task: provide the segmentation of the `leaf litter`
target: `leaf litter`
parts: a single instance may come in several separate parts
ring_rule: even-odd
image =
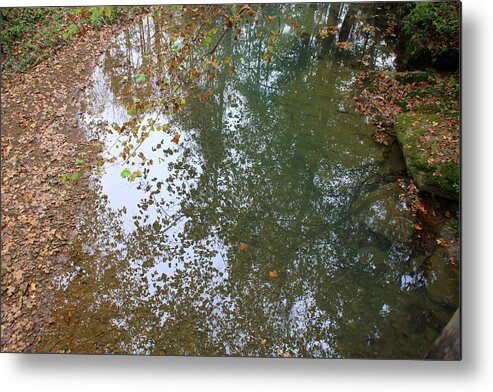
[[[70,240],[77,234],[76,219],[89,197],[88,174],[95,165],[101,147],[87,140],[79,128],[79,100],[88,81],[91,66],[103,52],[114,34],[130,23],[130,19],[123,23],[108,26],[99,31],[93,30],[80,37],[72,47],[68,47],[23,74],[19,74],[2,83],[1,127],[2,185],[1,268],[1,352],[34,352],[43,335],[43,327],[53,323],[50,305],[55,290],[53,277],[67,266],[68,260],[64,255]]]

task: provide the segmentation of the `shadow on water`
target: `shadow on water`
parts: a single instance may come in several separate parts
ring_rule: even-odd
[[[422,269],[430,255],[417,252],[412,245],[413,220],[402,199],[399,185],[382,180],[389,174],[384,159],[385,148],[372,142],[372,129],[352,105],[352,82],[360,63],[389,68],[394,58],[369,20],[371,6],[328,3],[304,5],[268,5],[257,12],[259,22],[247,24],[241,31],[230,31],[214,50],[215,59],[224,59],[213,78],[209,73],[198,74],[193,84],[191,69],[211,59],[190,54],[176,70],[165,56],[186,44],[173,33],[166,11],[153,13],[119,35],[96,68],[82,111],[87,134],[103,143],[105,162],[94,176],[94,192],[81,219],[78,238],[67,260],[67,271],[60,276],[55,329],[39,351],[171,355],[212,355],[285,357],[422,358],[452,312],[427,289],[434,280]],[[175,15],[173,23],[187,25],[186,16]],[[166,98],[170,91],[179,94],[174,103]],[[144,83],[137,81],[140,74],[148,75]]]

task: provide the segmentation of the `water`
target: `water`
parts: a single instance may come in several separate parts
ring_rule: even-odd
[[[427,278],[421,267],[423,257],[412,245],[412,218],[401,200],[399,185],[384,181],[390,170],[383,157],[386,148],[372,142],[372,128],[354,108],[352,82],[362,62],[378,67],[391,67],[393,56],[372,27],[371,6],[334,4],[270,5],[257,12],[261,22],[248,24],[234,38],[234,31],[228,32],[212,54],[219,63],[216,75],[191,71],[212,58],[195,56],[201,45],[193,47],[179,68],[170,68],[169,57],[187,41],[175,31],[199,24],[201,18],[191,19],[174,10],[173,27],[167,27],[169,9],[156,12],[120,34],[95,69],[82,110],[82,123],[91,137],[101,141],[106,162],[93,177],[94,191],[79,225],[80,235],[68,257],[69,270],[60,276],[55,329],[41,349],[48,351],[169,355],[213,355],[287,357],[337,357],[423,358],[452,311],[432,301],[426,291]],[[323,41],[318,34],[323,26],[334,26],[334,34]],[[336,48],[337,40],[354,42],[346,52]],[[178,110],[161,104],[171,97],[182,107]],[[123,160],[119,155],[129,145],[135,154]],[[132,182],[120,175],[127,167],[134,178]],[[134,81],[138,73],[147,75],[144,84]]]

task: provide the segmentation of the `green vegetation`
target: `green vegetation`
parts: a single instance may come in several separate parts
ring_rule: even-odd
[[[431,67],[436,69],[452,71],[459,69],[459,44],[460,22],[460,2],[419,2],[415,3],[396,4],[389,16],[393,25],[393,33],[397,37],[398,59],[400,67],[408,69],[422,69]]]
[[[80,36],[86,34],[88,30],[101,28],[102,26],[120,21],[129,16],[143,11],[145,7],[105,7],[84,7],[70,8],[66,7],[24,8],[1,8],[0,14],[2,29],[2,40],[1,44],[2,60],[2,76],[7,78],[18,72],[23,72],[32,67],[51,57],[64,46],[72,43]]]

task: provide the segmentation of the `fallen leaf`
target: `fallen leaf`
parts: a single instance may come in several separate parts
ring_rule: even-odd
[[[273,271],[269,271],[268,276],[269,274],[269,278],[274,279],[272,278],[277,278],[278,276],[278,272],[274,270]]]
[[[438,245],[442,246],[443,247],[448,247],[449,245],[449,244],[446,240],[442,238],[438,238],[436,241]]]
[[[128,178],[131,174],[131,170],[129,168],[125,168],[120,174],[121,177],[124,178]]]
[[[180,134],[177,132],[175,132],[173,137],[172,140],[173,143],[178,144],[180,139]]]
[[[146,76],[143,74],[136,74],[135,77],[135,81],[139,83],[147,81],[146,80]]]
[[[18,285],[23,279],[23,272],[21,270],[17,270],[12,273],[12,274],[15,279]]]

